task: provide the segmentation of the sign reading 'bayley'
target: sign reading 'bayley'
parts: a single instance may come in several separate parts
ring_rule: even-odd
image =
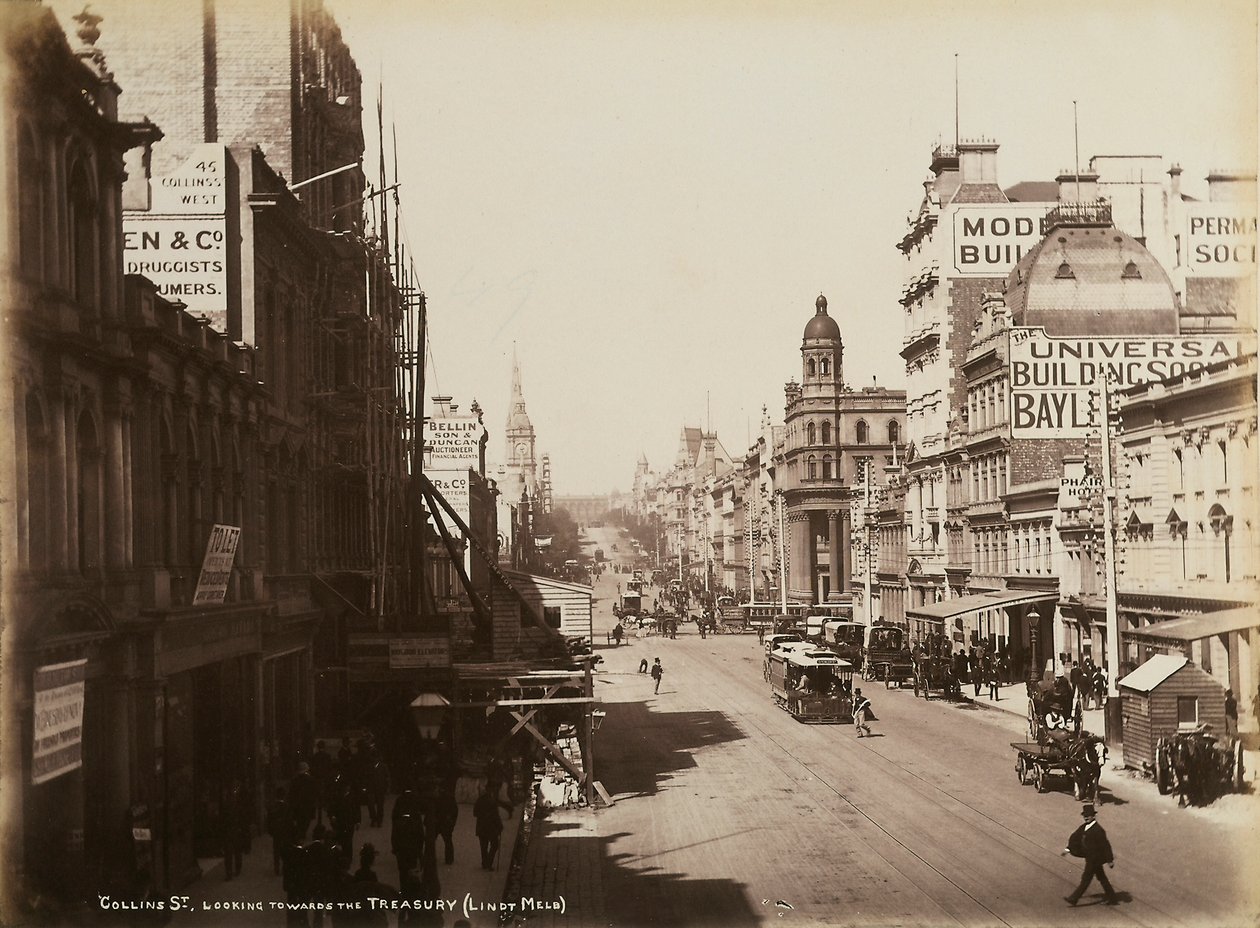
[[[952,217],[952,232],[953,238],[951,272],[948,276],[1005,277],[1020,259],[1042,239],[1045,233],[1045,216],[1057,203],[1030,203],[963,204],[954,207]]]
[[[147,210],[127,210],[123,218],[124,271],[149,278],[164,298],[185,303],[190,313],[208,315],[214,325],[225,325],[228,294],[227,280],[226,199],[225,181],[226,155],[222,144],[201,144],[193,146],[190,156],[173,173],[151,179],[151,207]]]
[[[1040,327],[1015,327],[1010,330],[1009,358],[1011,438],[1085,438],[1091,427],[1090,399],[1111,376],[1115,390],[1192,373],[1214,363],[1255,351],[1255,338],[1195,336],[1053,337]]]

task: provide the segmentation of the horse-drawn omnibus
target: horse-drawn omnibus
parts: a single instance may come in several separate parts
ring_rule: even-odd
[[[852,679],[854,666],[825,649],[789,647],[772,652],[769,658],[769,677],[773,697],[778,705],[799,721],[806,723],[847,723],[853,721]]]
[[[776,620],[785,615],[796,617],[802,617],[807,606],[789,603],[785,612],[783,606],[779,603],[744,602],[736,607],[742,613],[745,628],[752,631],[762,629],[773,631],[776,625]]]
[[[908,680],[913,681],[915,674],[915,666],[911,656],[905,629],[877,620],[875,624],[866,628],[864,645],[862,651],[861,672],[864,680],[883,680],[887,688],[895,681],[899,686]]]
[[[863,623],[845,620],[828,620],[823,623],[821,639],[824,645],[842,659],[850,662],[855,668],[861,666],[864,635],[866,627]]]

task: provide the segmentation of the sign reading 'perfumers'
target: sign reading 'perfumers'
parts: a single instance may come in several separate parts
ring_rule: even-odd
[[[1092,426],[1090,397],[1111,377],[1115,390],[1192,373],[1212,364],[1255,351],[1254,339],[1187,336],[1052,337],[1039,327],[1011,328],[1009,356],[1011,438],[1085,438]]]

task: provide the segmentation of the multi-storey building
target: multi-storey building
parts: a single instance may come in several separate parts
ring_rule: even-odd
[[[1260,678],[1260,649],[1254,647],[1260,628],[1254,605],[1260,596],[1257,515],[1257,362],[1254,354],[1215,363],[1195,373],[1127,388],[1118,395],[1117,475],[1120,492],[1116,513],[1118,593],[1121,669],[1131,668],[1152,654],[1177,648],[1233,690],[1246,710]]]
[[[904,393],[874,386],[855,391],[843,378],[843,345],[838,324],[827,312],[827,299],[821,295],[816,299],[816,312],[804,328],[801,349],[802,379],[785,384],[785,439],[781,452],[776,452],[776,481],[785,494],[785,517],[790,599],[799,602],[851,602],[852,560],[850,514],[859,479],[865,469],[889,463],[902,438],[904,423]]]

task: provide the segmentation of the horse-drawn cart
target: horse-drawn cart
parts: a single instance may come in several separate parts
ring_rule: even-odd
[[[915,677],[915,665],[906,642],[905,630],[897,626],[878,622],[865,630],[865,639],[861,657],[862,676],[865,681],[882,680],[889,689],[895,681],[899,688],[907,681],[913,682]]]
[[[1102,738],[1085,733],[1071,738],[1062,744],[1030,742],[1011,742],[1011,747],[1017,751],[1016,772],[1020,783],[1034,785],[1038,793],[1044,793],[1049,789],[1051,775],[1062,775],[1072,780],[1074,798],[1083,801],[1095,801],[1101,769],[1106,757],[1106,747],[1100,748]]]
[[[935,689],[936,695],[951,699],[961,698],[961,686],[953,668],[952,662],[947,658],[928,654],[921,651],[914,655],[913,683],[915,697],[922,695],[925,699],[930,699]]]
[[[1155,780],[1160,794],[1177,793],[1180,805],[1206,805],[1227,791],[1241,792],[1244,787],[1245,773],[1242,743],[1237,737],[1219,738],[1212,733],[1209,726],[1201,726],[1194,730],[1177,732],[1158,739],[1155,755]]]

